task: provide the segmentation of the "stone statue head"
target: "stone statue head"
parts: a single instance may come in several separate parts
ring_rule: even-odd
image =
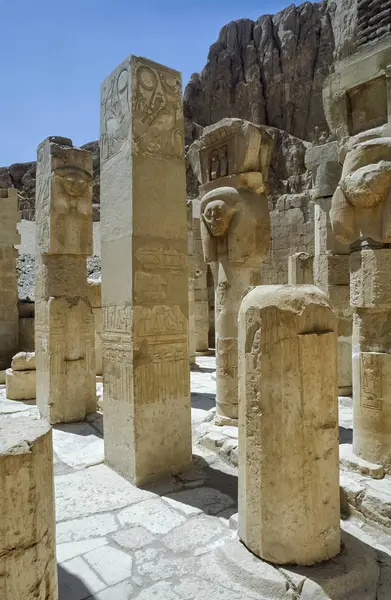
[[[205,223],[214,237],[223,236],[227,233],[233,217],[235,210],[233,206],[226,203],[224,200],[218,199],[210,201],[205,207],[202,216]]]
[[[79,198],[84,196],[92,184],[92,178],[89,173],[80,168],[68,166],[56,168],[53,174],[54,178],[58,182],[60,191],[74,198]]]
[[[363,140],[357,136],[349,141],[345,155],[341,179],[333,196],[330,214],[331,223],[334,233],[339,241],[349,244],[362,240],[372,240],[383,243],[391,243],[391,138],[383,138],[379,137]]]

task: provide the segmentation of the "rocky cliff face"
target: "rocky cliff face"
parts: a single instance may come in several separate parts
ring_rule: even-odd
[[[224,117],[237,117],[285,130],[297,137],[311,141],[323,134],[329,135],[322,107],[322,85],[332,66],[335,47],[332,24],[333,11],[325,2],[318,4],[307,2],[298,7],[293,5],[275,15],[263,15],[256,22],[246,19],[229,23],[221,30],[218,40],[210,48],[207,63],[201,74],[194,74],[185,91],[185,102],[186,118],[203,126],[216,122]]]
[[[193,74],[185,92],[185,114],[187,121],[187,143],[194,139],[197,132],[191,124],[196,123],[202,126],[210,125],[225,117],[237,117],[282,129],[295,136],[308,141],[325,141],[329,133],[322,106],[322,88],[325,79],[333,68],[334,62],[352,54],[363,41],[370,41],[373,37],[387,35],[386,16],[373,16],[376,22],[362,33],[360,28],[365,20],[365,11],[371,16],[380,0],[326,0],[319,3],[306,2],[298,6],[292,5],[277,14],[261,16],[256,22],[246,19],[231,22],[222,29],[216,43],[211,46],[205,68],[200,74]],[[381,0],[386,5],[389,0]]]

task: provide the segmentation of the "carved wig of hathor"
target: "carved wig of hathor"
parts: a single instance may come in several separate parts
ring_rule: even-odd
[[[215,284],[217,389],[216,424],[237,424],[237,321],[240,302],[249,287],[260,283],[260,267],[269,248],[270,236],[270,222],[267,199],[265,195],[273,141],[266,129],[239,119],[224,119],[218,123],[205,129],[202,137],[191,146],[189,153],[191,164],[200,182],[200,222],[204,259],[210,264]]]

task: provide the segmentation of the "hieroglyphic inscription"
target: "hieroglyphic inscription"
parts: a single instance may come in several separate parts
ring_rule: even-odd
[[[361,395],[360,400],[361,406],[374,410],[381,411],[383,399],[382,394],[382,380],[383,376],[382,369],[382,354],[363,352],[361,355],[361,363],[360,367],[361,373]]]
[[[150,348],[152,353],[144,363],[135,367],[135,383],[136,387],[135,396],[136,401],[141,404],[147,404],[159,402],[178,401],[182,401],[189,393],[189,383],[187,343],[172,343],[168,345],[164,344]]]
[[[154,247],[150,248],[146,247],[147,248],[139,248],[136,252],[136,257],[137,259],[145,269],[151,269],[158,268],[174,270],[182,270],[186,265],[186,256],[182,253],[173,248],[169,249]]]
[[[129,102],[129,70],[127,66],[121,69],[119,73],[115,72],[110,79],[106,80],[103,86],[102,92],[101,109],[102,113],[100,146],[101,154],[101,160],[105,161],[119,153],[126,144],[130,145],[131,125],[131,112]]]
[[[182,90],[181,77],[179,73],[146,60],[134,59],[133,108],[134,112],[133,129],[135,152],[162,158],[183,158],[184,154],[182,102]]]
[[[151,337],[168,336],[169,338],[178,339],[178,334],[186,335],[187,329],[187,320],[181,311],[179,306],[170,306],[160,305],[152,308],[140,306],[134,306],[134,330],[135,338],[140,339],[147,337]]]
[[[132,315],[132,306],[106,306],[102,307],[103,319],[103,333],[111,332],[115,333],[116,332],[131,333]]]

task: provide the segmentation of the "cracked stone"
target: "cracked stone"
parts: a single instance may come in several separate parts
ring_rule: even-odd
[[[206,514],[215,515],[235,505],[235,501],[229,496],[213,488],[205,487],[191,490],[185,490],[166,496],[182,503],[187,504],[200,509]]]
[[[118,519],[122,525],[142,525],[153,534],[165,534],[185,521],[185,517],[169,507],[160,498],[143,502],[125,509],[118,513]]]
[[[63,521],[125,507],[154,497],[152,493],[137,488],[103,464],[86,469],[86,471],[55,477],[56,503],[56,516],[58,521]]]
[[[59,563],[66,561],[77,556],[79,556],[87,552],[103,546],[108,543],[106,538],[97,538],[76,542],[69,542],[61,544],[57,544],[56,555],[58,564]]]
[[[164,544],[175,553],[182,553],[193,549],[199,546],[208,544],[217,537],[229,536],[231,532],[228,527],[223,525],[221,521],[205,515],[200,515],[189,520],[184,524],[172,531],[162,539]]]
[[[136,526],[128,529],[122,530],[112,535],[112,539],[119,545],[127,549],[136,550],[153,542],[156,538],[148,531],[144,528],[140,526]]]
[[[93,515],[79,519],[61,522],[56,524],[56,538],[57,544],[72,542],[103,536],[118,530],[118,524],[113,515],[107,513],[105,514],[101,514]]]
[[[131,577],[133,558],[121,550],[108,546],[106,546],[87,553],[84,558],[94,570],[100,574],[101,578],[105,581],[106,585],[113,585]]]

